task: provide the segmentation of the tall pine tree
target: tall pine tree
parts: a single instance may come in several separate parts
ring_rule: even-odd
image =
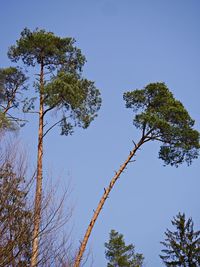
[[[42,183],[43,175],[43,138],[49,131],[57,125],[61,125],[61,134],[66,135],[71,134],[75,126],[86,128],[90,125],[91,121],[96,117],[101,104],[101,100],[99,90],[95,87],[94,82],[88,80],[82,77],[82,69],[86,60],[79,49],[75,45],[75,40],[72,38],[62,38],[55,36],[52,32],[36,29],[34,32],[26,28],[21,33],[21,37],[17,40],[16,45],[11,46],[8,53],[9,58],[14,62],[20,61],[27,67],[32,67],[39,72],[35,74],[39,77],[34,81],[35,93],[32,97],[25,100],[24,111],[34,113],[38,115],[39,122],[38,129],[38,146],[37,167],[36,186],[34,220],[33,243],[33,251],[32,255],[31,266],[37,266],[39,253],[39,236],[41,217]],[[49,125],[49,112],[53,110],[58,115],[59,119],[55,122]],[[39,100],[38,109],[36,100],[38,95]]]
[[[136,114],[133,118],[133,125],[140,130],[141,134],[140,138],[137,143],[133,142],[134,146],[127,158],[115,174],[111,179],[109,185],[106,187],[96,209],[93,214],[80,246],[75,262],[75,267],[79,267],[89,238],[96,221],[102,209],[104,204],[110,193],[114,185],[138,151],[145,143],[153,141],[158,141],[160,144],[159,158],[163,160],[165,164],[178,167],[181,164],[185,162],[189,165],[198,157],[200,146],[199,140],[200,136],[199,132],[194,129],[193,130],[194,122],[181,102],[175,99],[173,95],[164,83],[151,83],[144,87],[145,88],[124,93],[124,98],[127,108],[130,108]]]

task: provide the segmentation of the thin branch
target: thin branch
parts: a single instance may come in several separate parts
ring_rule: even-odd
[[[24,111],[24,113],[28,113],[33,114],[31,113],[35,114],[39,114],[39,111]]]
[[[44,133],[42,137],[43,139],[52,128],[53,128],[62,121],[62,119],[60,120],[55,123],[50,127],[49,127],[45,133]]]
[[[148,137],[149,134],[153,132],[153,130],[156,130],[153,128],[149,130],[145,135],[145,136],[142,137]]]
[[[133,139],[132,142],[136,148],[136,144]]]
[[[43,113],[43,118],[45,114],[57,106],[55,105],[53,105],[53,106],[46,109]]]
[[[142,137],[146,136],[145,135],[146,126],[146,122],[144,122],[143,127],[142,133]]]
[[[16,118],[18,117],[13,117],[12,115],[7,113],[7,117],[10,119],[11,119],[16,122],[18,123],[19,122],[28,122],[28,120],[22,119]]]

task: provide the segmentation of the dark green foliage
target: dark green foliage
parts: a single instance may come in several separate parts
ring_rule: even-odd
[[[11,128],[11,126],[15,126],[13,124],[17,122],[18,123],[22,120],[20,120],[10,114],[10,110],[18,108],[20,104],[22,91],[24,89],[26,89],[25,83],[27,79],[21,69],[13,67],[7,67],[9,68],[0,69],[0,128]]]
[[[23,63],[28,66],[35,66],[38,64],[43,64],[47,69],[52,71],[58,68],[64,69],[68,72],[76,73],[77,71],[81,71],[82,67],[85,62],[85,57],[81,54],[81,50],[74,46],[75,39],[71,38],[61,38],[56,36],[51,32],[47,32],[43,29],[41,30],[37,29],[32,32],[26,27],[21,33],[21,38],[16,42],[16,46],[11,46],[8,52],[8,57],[15,62],[22,58]]]
[[[26,196],[27,192],[23,189],[24,179],[21,175],[17,175],[13,169],[11,163],[6,162],[0,166],[0,266],[20,266],[22,267],[29,266],[30,261],[31,249],[31,243],[32,213],[27,207],[26,200]]]
[[[22,86],[22,89],[25,89],[24,84],[24,83],[27,79],[21,69],[13,67],[7,67],[9,68],[0,69],[0,101],[3,102],[8,102],[12,100],[13,105],[16,107],[18,106],[17,95],[13,93],[21,86]]]
[[[92,120],[96,117],[96,114],[100,107],[101,101],[99,90],[95,87],[94,83],[86,79],[82,78],[82,68],[86,60],[79,49],[74,45],[76,41],[72,38],[61,38],[56,36],[51,32],[37,29],[32,32],[26,28],[22,32],[20,37],[15,46],[10,47],[8,54],[10,59],[15,62],[21,59],[24,64],[28,66],[35,66],[39,64],[40,68],[44,68],[44,74],[40,74],[40,78],[35,84],[36,91],[44,96],[44,105],[46,109],[44,115],[49,111],[54,109],[60,112],[61,119],[60,123],[62,130],[61,134],[67,134],[72,133],[74,126],[77,126],[87,128]],[[34,101],[36,100],[35,95],[32,99],[26,100],[24,110],[29,111],[35,108]],[[41,76],[44,80],[41,85]]]
[[[111,230],[110,234],[110,238],[108,243],[105,243],[106,250],[105,252],[106,258],[109,262],[108,261],[107,267],[141,267],[143,263],[144,259],[143,255],[141,254],[135,253],[135,249],[133,245],[132,244],[128,245],[126,245],[122,234],[120,234],[114,230]]]
[[[160,148],[159,156],[168,166],[168,164],[177,166],[185,161],[189,164],[191,164],[192,160],[198,157],[199,147],[200,149],[199,140],[199,132],[193,129],[194,122],[180,101],[177,101],[164,83],[151,83],[141,90],[136,90],[131,92],[127,92],[124,94],[124,98],[127,108],[132,108],[134,112],[142,111],[134,116],[133,123],[135,126],[143,131],[143,139],[146,141],[153,140],[157,140],[163,143]]]
[[[56,107],[57,110],[61,110],[64,117],[68,123],[67,127],[62,126],[63,132],[64,129],[72,127],[72,122],[76,126],[87,128],[92,120],[94,119],[99,108],[101,103],[100,95],[99,91],[95,89],[94,83],[85,79],[77,79],[76,75],[69,73],[62,72],[57,73],[59,74],[56,77],[52,79],[51,83],[47,84],[45,87],[45,105],[51,108]],[[67,120],[66,117],[68,113]]]
[[[8,119],[5,114],[0,111],[0,132],[3,130],[13,128],[11,123]]]
[[[194,231],[193,226],[193,221],[191,217],[186,221],[185,214],[179,213],[172,221],[172,225],[177,229],[173,232],[167,229],[165,233],[166,237],[164,242],[160,242],[166,248],[161,251],[165,255],[160,255],[161,259],[162,259],[166,266],[175,266],[192,267],[196,267],[200,266],[200,231]]]

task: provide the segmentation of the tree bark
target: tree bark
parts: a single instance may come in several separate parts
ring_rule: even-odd
[[[34,220],[33,241],[32,250],[31,263],[31,267],[35,267],[38,265],[39,245],[39,235],[41,216],[42,195],[42,175],[43,155],[43,129],[44,109],[44,97],[43,93],[44,83],[44,68],[43,64],[41,64],[40,77],[40,99],[39,116],[39,120],[38,141],[38,145],[37,166],[36,187],[35,199],[34,216]]]
[[[114,185],[120,176],[121,174],[125,169],[128,164],[131,160],[134,155],[139,148],[145,141],[145,137],[143,136],[137,144],[135,144],[135,146],[131,152],[130,150],[130,153],[128,157],[125,162],[121,165],[119,170],[118,171],[111,180],[107,188],[104,189],[104,193],[100,200],[98,205],[89,224],[82,242],[81,243],[78,253],[75,260],[74,267],[79,267],[83,256],[83,254],[85,251],[88,240],[91,234],[91,232],[98,217],[108,196]]]

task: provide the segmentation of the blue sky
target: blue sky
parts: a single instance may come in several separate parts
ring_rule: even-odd
[[[69,179],[73,188],[71,196],[74,207],[73,224],[73,245],[78,246],[99,199],[114,173],[126,158],[132,147],[132,140],[137,141],[138,133],[132,125],[132,112],[125,109],[122,96],[125,91],[143,87],[150,82],[164,81],[177,99],[181,100],[191,115],[196,121],[196,129],[200,130],[200,117],[199,106],[200,92],[199,88],[200,80],[200,34],[199,30],[200,22],[200,0],[92,0],[61,0],[57,1],[49,0],[20,1],[8,0],[1,3],[0,30],[1,40],[0,59],[2,68],[11,64],[6,55],[8,47],[16,42],[24,26],[33,29],[37,27],[51,31],[60,36],[73,36],[87,59],[87,63],[84,69],[84,76],[94,81],[101,92],[103,101],[99,115],[87,130],[77,129],[72,137],[61,137],[58,130],[50,133],[45,142],[45,170],[51,169],[55,175],[62,173],[60,183],[67,184]],[[144,254],[147,267],[156,267],[163,266],[158,256],[161,249],[159,242],[163,240],[166,228],[171,227],[170,220],[179,212],[185,212],[187,216],[192,216],[196,226],[200,228],[199,206],[200,170],[200,159],[196,160],[190,167],[183,165],[178,168],[164,167],[162,162],[157,158],[158,152],[158,144],[153,143],[144,146],[137,154],[137,161],[129,166],[116,185],[103,209],[89,241],[89,247],[92,251],[94,260],[93,267],[101,267],[106,266],[104,254],[104,242],[108,240],[109,230],[114,229],[124,234],[127,243],[134,243],[137,251]],[[35,166],[37,139],[37,120],[31,119],[31,123],[22,129],[19,135],[24,144],[28,147],[32,165]],[[86,266],[90,266],[89,261]]]

